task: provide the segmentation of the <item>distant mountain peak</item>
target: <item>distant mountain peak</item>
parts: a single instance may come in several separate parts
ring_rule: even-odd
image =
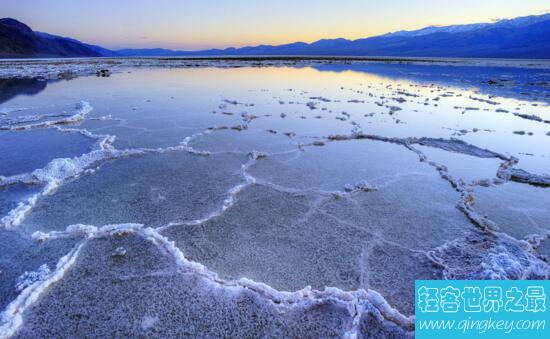
[[[426,35],[436,33],[458,33],[472,31],[489,27],[523,27],[545,21],[550,20],[550,13],[539,15],[533,15],[520,17],[509,19],[501,19],[491,23],[482,23],[449,25],[447,26],[432,25],[416,30],[403,30],[382,35],[382,37],[393,37],[397,36],[404,37],[412,37]]]
[[[1,19],[0,20],[0,25],[1,25],[12,28],[12,29],[16,29],[22,32],[28,33],[32,33],[33,32],[31,28],[25,24],[15,19],[11,18],[3,18]]]

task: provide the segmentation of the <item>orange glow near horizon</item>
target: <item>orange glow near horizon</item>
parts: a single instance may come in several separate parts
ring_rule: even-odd
[[[339,38],[358,39],[394,31],[419,29],[427,26],[489,22],[497,19],[546,13],[550,11],[547,0],[484,0],[451,0],[443,2],[434,0],[418,0],[413,2],[402,0],[385,1],[347,0],[338,1],[308,0],[297,1],[283,0],[271,4],[249,0],[195,2],[178,0],[120,0],[116,1],[102,0],[87,2],[68,0],[17,0],[2,4],[1,17],[12,17],[25,23],[35,30],[75,38],[85,42],[115,49],[124,48],[166,48],[195,50],[200,49],[234,47],[265,44],[282,44],[301,41],[309,43],[321,39]]]

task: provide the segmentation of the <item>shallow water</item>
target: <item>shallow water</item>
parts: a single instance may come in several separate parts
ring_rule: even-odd
[[[69,80],[1,79],[0,116],[0,246],[6,249],[0,257],[0,306],[5,309],[0,321],[0,334],[83,335],[94,329],[96,335],[148,335],[275,336],[289,333],[296,336],[408,336],[413,332],[414,279],[549,279],[550,197],[550,74],[548,69],[464,66],[331,63],[298,67],[128,68],[109,77],[84,76]]]

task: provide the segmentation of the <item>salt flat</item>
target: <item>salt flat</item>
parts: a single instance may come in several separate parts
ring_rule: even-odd
[[[486,60],[372,60],[356,58],[149,59],[1,60],[0,80],[11,94],[0,98],[0,245],[4,250],[0,255],[0,336],[68,336],[92,333],[98,336],[204,336],[409,337],[414,329],[414,279],[549,279],[550,181],[550,68],[546,61]],[[110,77],[95,76],[98,69],[111,69]]]

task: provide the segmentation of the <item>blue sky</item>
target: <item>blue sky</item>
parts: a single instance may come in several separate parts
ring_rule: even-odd
[[[189,49],[267,44],[278,44],[299,41],[311,42],[323,38],[341,37],[355,39],[403,29],[416,29],[431,25],[441,25],[482,22],[487,22],[497,19],[550,12],[549,0],[408,0],[383,0],[379,1],[359,0],[326,1],[299,0],[257,1],[249,0],[206,0],[202,1],[170,0],[100,0],[86,1],[64,0],[1,0],[0,17],[12,17],[26,23],[36,30],[77,38],[83,41],[102,45],[109,48],[138,47],[159,47]]]

